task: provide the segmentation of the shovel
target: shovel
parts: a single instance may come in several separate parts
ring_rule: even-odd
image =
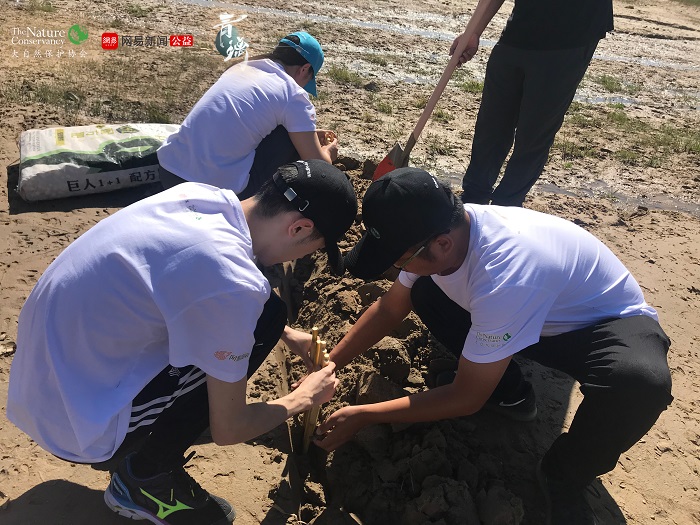
[[[391,150],[386,156],[378,165],[374,172],[372,179],[374,181],[391,171],[398,168],[407,166],[410,154],[445,88],[452,74],[459,63],[459,59],[467,46],[466,40],[456,48],[441,77],[425,107],[417,123],[406,144],[405,149],[397,142]]]

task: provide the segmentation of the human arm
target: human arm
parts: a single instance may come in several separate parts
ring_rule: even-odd
[[[400,323],[410,312],[412,308],[410,297],[410,289],[401,284],[396,280],[389,290],[366,310],[348,332],[332,350],[329,355],[329,360],[341,368],[379,341]],[[292,385],[292,388],[296,388],[305,381],[304,377]]]
[[[270,431],[290,417],[307,410],[313,406],[323,404],[331,399],[338,383],[334,373],[335,365],[331,364],[309,375],[299,387],[290,393],[280,398],[266,402],[246,403],[246,389],[247,377],[231,384],[207,375],[207,382],[209,405],[210,426],[213,440],[218,445],[228,445],[243,442]]]
[[[317,431],[316,444],[328,451],[334,450],[349,440],[360,430],[367,425],[379,423],[403,423],[432,421],[470,415],[480,410],[499,382],[511,358],[511,356],[493,363],[474,363],[461,357],[455,380],[450,384],[389,401],[378,403],[345,407],[335,412],[320,425]]]
[[[289,136],[299,156],[302,160],[319,159],[327,162],[332,163],[337,159],[338,151],[338,142],[336,137],[327,144],[321,145],[317,131],[302,131],[300,132],[289,132]]]
[[[286,325],[281,336],[282,341],[292,353],[302,358],[302,359],[310,372],[313,368],[313,362],[310,355],[312,337],[310,333],[300,331],[293,329]]]
[[[370,306],[360,317],[349,331],[333,349],[330,353],[330,361],[335,363],[340,368],[346,365],[356,357],[371,347],[394,329],[410,313],[412,306],[410,295],[410,289],[396,280],[387,292]]]
[[[459,64],[465,63],[473,58],[477,51],[479,46],[479,38],[488,24],[503,4],[504,0],[479,0],[479,1],[463,33],[457,36],[451,45],[449,53],[451,55],[463,46],[464,47],[459,60]]]

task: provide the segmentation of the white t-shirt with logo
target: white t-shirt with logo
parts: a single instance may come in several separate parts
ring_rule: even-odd
[[[280,125],[284,126],[288,132],[307,132],[316,130],[316,113],[307,93],[285,71],[282,65],[267,59],[237,64],[226,71],[195,105],[183,122],[179,130],[168,137],[157,152],[160,165],[164,168],[185,180],[209,184],[239,193],[247,186],[256,148],[264,138]]]
[[[620,261],[603,243],[580,227],[564,219],[517,207],[484,206],[464,204],[471,222],[469,248],[466,258],[458,270],[447,276],[431,275],[434,281],[447,296],[471,314],[472,325],[466,339],[462,355],[471,362],[484,363],[499,361],[539,341],[540,337],[552,336],[586,327],[604,319],[646,315],[658,320],[656,311],[646,303],[638,283]],[[399,282],[410,288],[419,276],[404,271],[399,274]]]
[[[47,268],[28,298],[19,317],[17,349],[11,368],[7,410],[7,417],[45,449],[64,459],[81,462],[98,462],[110,458],[126,436],[133,398],[166,366],[195,365],[209,375],[226,382],[236,382],[246,377],[249,354],[254,344],[254,330],[271,287],[254,262],[251,237],[240,203],[232,191],[188,182],[129,206],[98,223],[74,242]]]

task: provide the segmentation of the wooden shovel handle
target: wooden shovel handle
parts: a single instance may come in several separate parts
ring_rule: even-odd
[[[407,165],[409,156],[429,118],[459,62],[461,56],[467,46],[466,40],[458,46],[453,53],[441,77],[418,120],[416,125],[407,142],[401,164],[396,167],[403,167]]]

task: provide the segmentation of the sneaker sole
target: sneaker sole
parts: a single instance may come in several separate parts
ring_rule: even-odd
[[[134,520],[147,520],[158,525],[169,525],[169,523],[160,519],[155,515],[134,504],[131,500],[126,501],[114,495],[108,486],[104,493],[104,500],[106,505],[114,512],[124,517]],[[232,506],[229,514],[223,518],[212,525],[230,525],[235,521],[236,515],[235,509]]]
[[[139,507],[136,507],[120,499],[113,495],[109,487],[104,491],[104,501],[109,508],[116,513],[124,517],[134,520],[147,520],[158,525],[168,525],[167,522],[162,521],[155,516],[151,514]]]

